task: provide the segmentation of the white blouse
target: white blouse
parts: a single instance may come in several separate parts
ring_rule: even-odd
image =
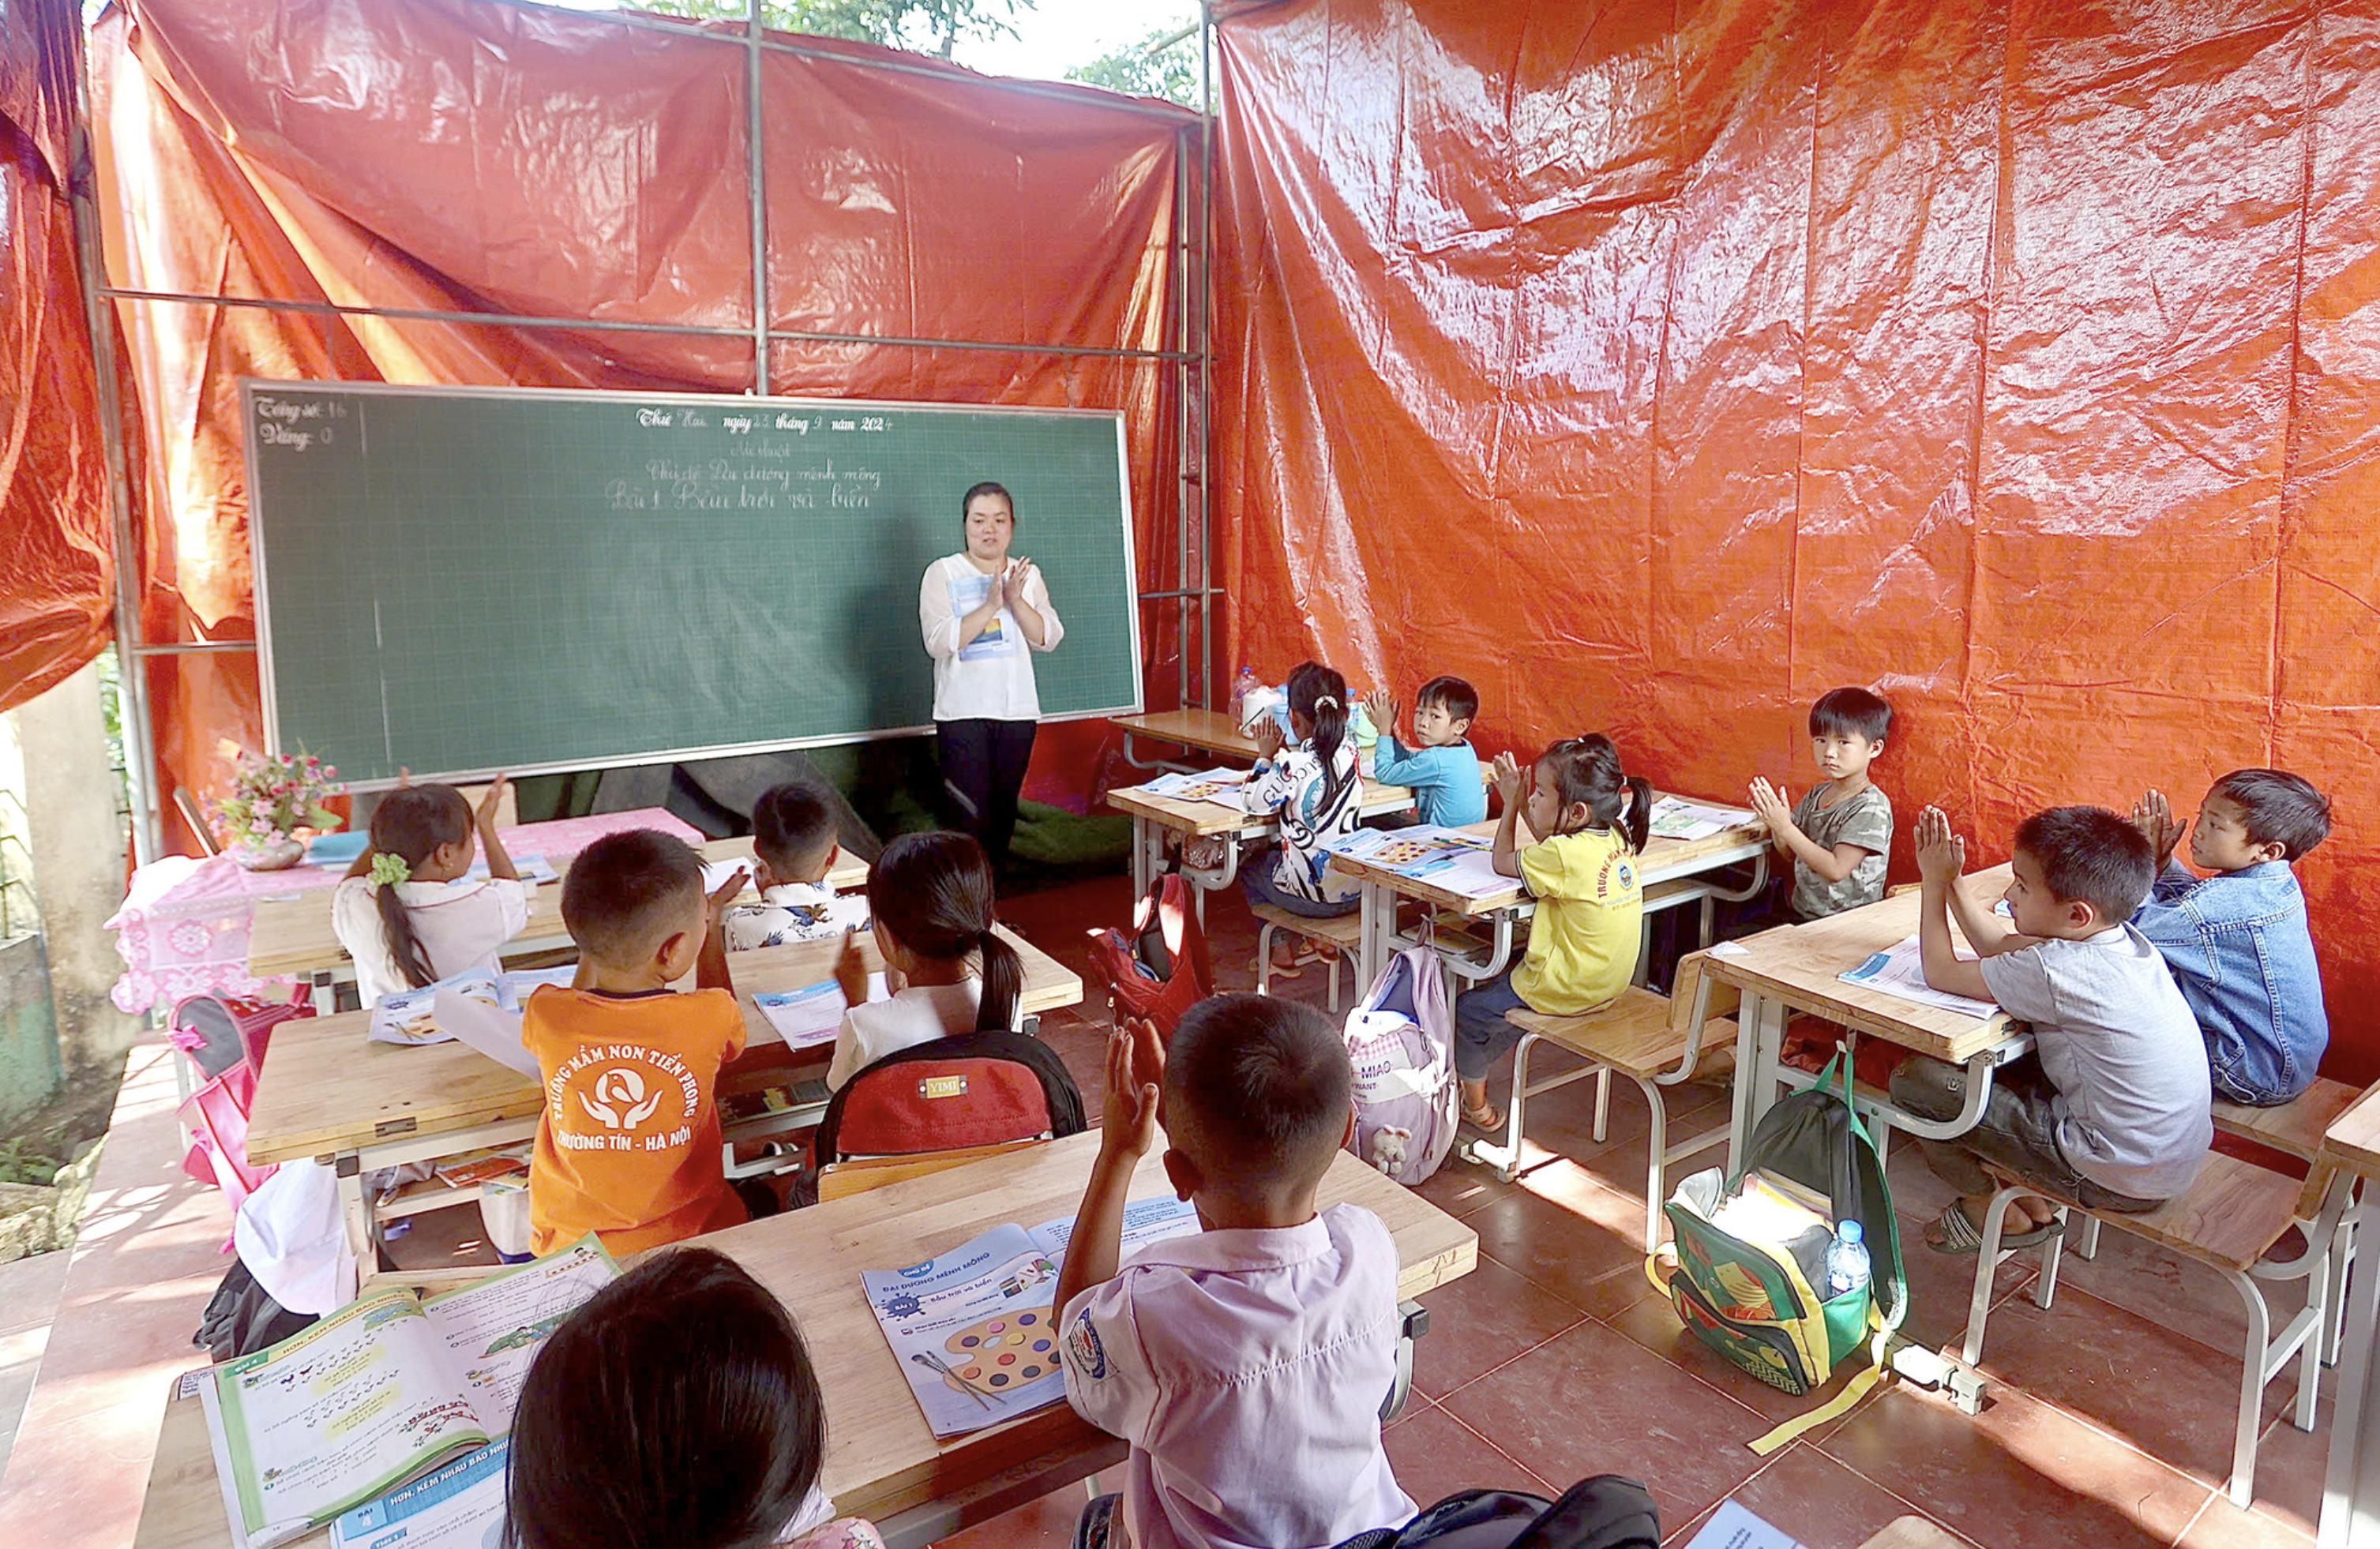
[[[1025,585],[1025,600],[1046,621],[1043,643],[1031,647],[1011,611],[1004,606],[979,635],[962,647],[958,643],[959,622],[986,600],[992,582],[963,552],[940,559],[926,569],[920,587],[919,617],[924,642],[936,665],[932,718],[938,721],[977,719],[1038,721],[1040,713],[1031,652],[1053,650],[1063,637],[1064,627],[1050,600],[1045,580],[1038,566]]]

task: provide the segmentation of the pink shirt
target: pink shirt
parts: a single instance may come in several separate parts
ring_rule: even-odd
[[[1063,1364],[1069,1398],[1085,1419],[1130,1443],[1123,1506],[1133,1549],[1316,1549],[1376,1528],[1402,1526],[1416,1509],[1396,1483],[1382,1445],[1378,1410],[1394,1379],[1399,1255],[1387,1228],[1366,1209],[1341,1204],[1297,1228],[1208,1231],[1148,1246],[1110,1280],[1081,1292],[1064,1309]]]

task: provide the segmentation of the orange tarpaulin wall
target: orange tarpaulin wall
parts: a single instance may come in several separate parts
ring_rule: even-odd
[[[93,359],[69,203],[74,30],[81,25],[74,0],[36,0],[0,7],[0,710],[30,699],[91,660],[107,643],[112,628],[114,550],[106,503],[107,476]]]
[[[1454,672],[1483,689],[1482,741],[1522,749],[1595,727],[1613,732],[1633,769],[1673,790],[1739,800],[1753,774],[1807,787],[1806,705],[1842,683],[1879,686],[1900,718],[1876,775],[1897,804],[1896,875],[1919,807],[1939,803],[1988,862],[2030,809],[2080,800],[2126,808],[2151,783],[2191,810],[2211,777],[2244,764],[2295,768],[2333,794],[2334,837],[2301,866],[2331,995],[2334,1073],[2361,1081],[2380,1071],[2380,1031],[2362,1010],[2380,993],[2380,5],[2123,3],[2080,7],[1929,0],[1482,6],[1451,0],[1295,0],[1228,11],[1220,30],[1219,545],[1240,659],[1271,674],[1312,651],[1366,686]]]
[[[102,21],[90,42],[112,279],[126,288],[742,330],[753,328],[746,50],[739,30],[639,29],[601,17],[463,0],[145,0]],[[1179,137],[1194,116],[1081,88],[1028,94],[955,68],[861,45],[800,39],[808,54],[764,53],[761,93],[771,329],[1127,351],[1171,349],[1177,176],[1195,167]],[[755,383],[750,337],[540,329],[128,303],[158,485],[141,558],[143,626],[151,640],[248,637],[254,630],[237,383],[239,376],[736,393]],[[1170,369],[1145,359],[777,341],[768,381],[775,393],[1111,408],[1124,412],[1146,587],[1174,587],[1172,510],[1178,468]],[[221,776],[218,738],[261,745],[253,655],[156,658],[148,676],[165,781],[207,786]],[[1098,727],[1051,728],[1028,790],[1061,797],[1106,734]],[[1144,616],[1151,696],[1171,693],[1178,642],[1164,608]]]

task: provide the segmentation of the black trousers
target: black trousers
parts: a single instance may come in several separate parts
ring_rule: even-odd
[[[937,722],[938,754],[946,798],[954,826],[978,839],[997,875],[1005,875],[1019,799],[1038,729],[1037,721],[970,719]]]

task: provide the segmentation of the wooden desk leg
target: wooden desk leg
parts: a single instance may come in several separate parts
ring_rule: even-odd
[[[2320,1512],[2318,1549],[2372,1549],[2380,1544],[2380,1395],[2373,1382],[2375,1337],[2380,1326],[2380,1266],[2372,1262],[2374,1247],[2380,1247],[2380,1184],[2366,1180],[2354,1218],[2360,1262],[2351,1276],[2343,1328],[2345,1348],[2340,1368],[2341,1380],[2334,1414],[2324,1497]]]

